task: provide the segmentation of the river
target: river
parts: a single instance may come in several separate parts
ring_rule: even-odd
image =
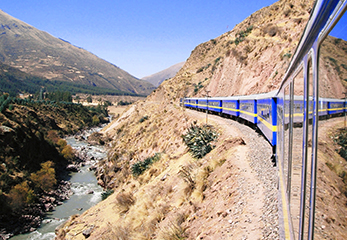
[[[70,173],[67,177],[71,184],[71,189],[73,193],[69,200],[65,201],[62,205],[57,206],[54,211],[47,213],[40,227],[36,230],[30,233],[17,235],[11,238],[11,240],[22,240],[27,239],[50,240],[55,238],[55,228],[64,223],[71,215],[80,214],[101,201],[101,196],[103,189],[97,184],[97,180],[93,171],[89,171],[90,164],[80,168],[80,171],[75,173]],[[78,150],[82,148],[87,149],[86,154],[93,157],[95,159],[101,159],[106,157],[107,155],[106,149],[101,146],[91,146],[85,141],[76,141],[74,137],[69,137],[65,139],[74,149]],[[86,138],[91,132],[89,131],[84,137]],[[92,131],[98,131],[101,129],[93,129]]]

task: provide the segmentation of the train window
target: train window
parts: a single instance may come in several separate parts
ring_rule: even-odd
[[[315,227],[314,236],[323,239],[343,239],[346,237],[341,234],[343,231],[341,226],[342,222],[346,223],[347,211],[345,205],[347,200],[346,196],[347,178],[343,178],[342,169],[347,169],[347,163],[335,150],[340,147],[332,140],[341,133],[346,133],[345,121],[347,82],[347,14],[344,15],[320,45],[319,52],[319,70],[318,74],[319,78],[319,114],[317,160],[317,171],[315,221]],[[321,216],[329,216],[334,219],[334,222],[327,223]],[[323,225],[325,226],[324,231],[319,227]],[[340,192],[337,197],[335,190]]]
[[[295,239],[298,239],[299,231],[300,210],[301,184],[302,175],[303,139],[304,133],[303,129],[304,107],[304,89],[305,91],[304,73],[302,69],[295,77],[293,80],[292,99],[292,137],[291,135],[292,144],[291,148],[292,148],[291,156],[292,160],[291,165],[291,170],[289,171],[291,174],[290,180],[291,180],[290,186],[289,197],[290,204],[291,218]]]
[[[284,97],[284,92],[281,90],[278,95],[277,98],[277,134],[278,144],[276,146],[277,161],[283,162],[283,155],[284,157],[283,150],[283,143],[282,138],[283,140],[283,135],[284,129],[283,131],[284,123],[284,111],[283,107]],[[281,166],[283,165],[282,163]]]

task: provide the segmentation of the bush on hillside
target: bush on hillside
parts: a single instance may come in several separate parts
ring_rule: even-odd
[[[186,134],[183,134],[182,137],[184,142],[187,146],[189,151],[190,151],[194,158],[202,158],[214,148],[214,146],[210,144],[218,138],[218,133],[214,130],[212,126],[208,125],[204,125],[200,126],[193,124],[188,129]]]
[[[158,161],[161,157],[161,155],[160,153],[156,153],[154,156],[146,158],[144,161],[140,161],[132,165],[131,169],[133,176],[138,176],[140,175],[151,166],[154,162]]]

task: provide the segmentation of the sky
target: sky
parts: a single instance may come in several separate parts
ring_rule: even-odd
[[[101,1],[89,0],[51,0],[47,1],[37,0],[1,0],[0,9],[14,17],[27,23],[40,30],[46,31],[55,37],[63,39],[78,47],[85,49],[128,72],[138,78],[150,75],[165,69],[177,63],[185,61],[196,46],[219,36],[228,31],[232,30],[235,25],[241,22],[252,13],[262,8],[273,4],[277,0],[222,0],[218,1],[190,0],[121,0],[105,0]]]

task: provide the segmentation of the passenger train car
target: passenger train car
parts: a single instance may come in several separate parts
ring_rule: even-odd
[[[182,103],[185,107],[231,117],[251,124],[261,131],[273,148],[278,170],[279,206],[281,213],[280,222],[281,228],[280,235],[281,239],[314,239],[316,215],[315,217],[316,200],[317,165],[323,161],[318,158],[319,124],[321,120],[346,115],[346,98],[347,92],[342,85],[334,91],[329,86],[319,85],[320,81],[330,78],[335,81],[332,73],[328,74],[323,69],[333,69],[329,66],[337,65],[335,58],[347,58],[347,52],[337,52],[338,56],[326,56],[329,52],[324,47],[334,41],[338,48],[339,39],[327,35],[331,32],[334,37],[334,28],[346,32],[347,20],[347,14],[344,15],[347,7],[347,0],[316,0],[308,22],[279,89],[275,92],[245,96],[197,98],[182,98]]]

